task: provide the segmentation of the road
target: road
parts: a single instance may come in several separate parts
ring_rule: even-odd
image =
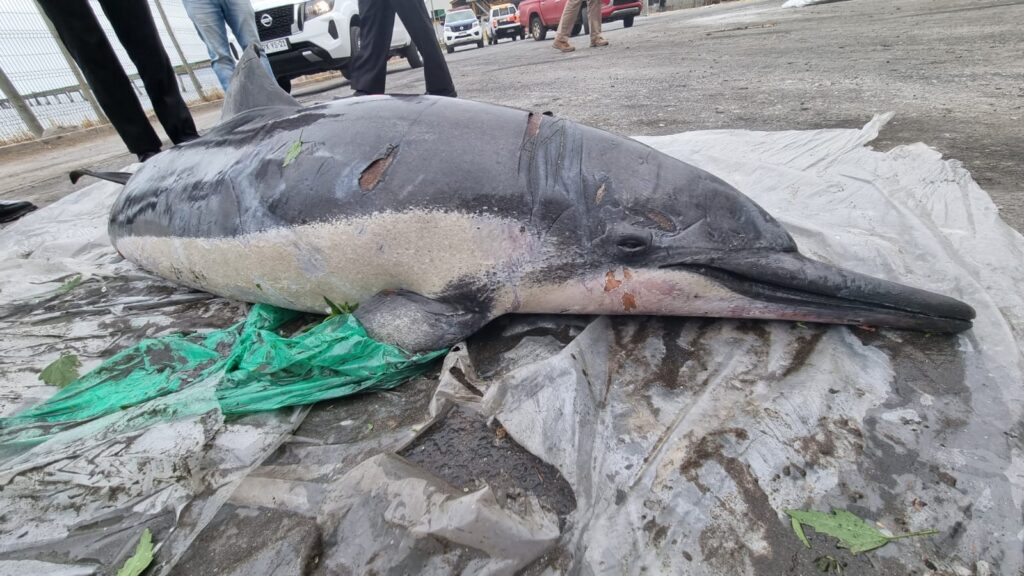
[[[851,0],[798,9],[780,9],[781,0],[743,0],[704,8],[662,13],[639,19],[630,30],[615,22],[605,28],[610,47],[590,49],[584,37],[573,39],[578,51],[565,55],[552,49],[549,41],[507,41],[481,49],[463,47],[447,57],[461,97],[556,114],[626,135],[651,135],[711,129],[790,130],[861,126],[877,113],[893,111],[897,114],[873,145],[882,151],[901,144],[924,142],[951,158],[961,160],[1001,208],[1004,219],[1018,230],[1024,230],[1024,63],[1024,38],[1018,27],[1024,20],[1024,0]],[[73,189],[63,175],[70,164],[112,167],[129,163],[112,134],[91,141],[59,144],[49,149],[0,150],[0,198],[25,198],[47,203]],[[352,94],[346,83],[336,80],[295,90],[304,104]],[[422,93],[422,74],[401,64],[388,77],[388,91],[396,93]],[[197,115],[201,128],[216,122],[215,109]]]

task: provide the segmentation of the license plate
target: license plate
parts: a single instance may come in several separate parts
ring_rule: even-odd
[[[470,36],[470,33],[466,32],[468,33],[461,33],[457,34],[456,38],[461,38]]]
[[[288,50],[289,46],[287,38],[283,39],[270,40],[263,43],[263,48],[265,52],[269,54]]]

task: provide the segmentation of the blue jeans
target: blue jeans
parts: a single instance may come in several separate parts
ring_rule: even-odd
[[[260,43],[255,21],[254,10],[249,0],[183,0],[183,4],[189,17],[193,22],[210,55],[213,70],[226,94],[235,68],[235,60],[230,51],[226,30],[226,26],[230,28],[235,37],[240,44],[243,51],[251,45]],[[274,77],[269,61],[266,56],[262,54],[261,59],[270,77]]]

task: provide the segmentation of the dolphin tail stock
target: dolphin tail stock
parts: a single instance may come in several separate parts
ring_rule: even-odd
[[[117,183],[122,185],[126,184],[132,175],[131,173],[121,172],[94,171],[86,169],[72,170],[69,174],[70,179],[73,184],[77,183],[83,176],[90,176],[99,179]]]

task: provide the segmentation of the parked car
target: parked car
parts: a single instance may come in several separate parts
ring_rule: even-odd
[[[512,38],[513,40],[525,38],[525,30],[519,18],[519,11],[515,4],[493,4],[485,18],[484,23],[488,33],[488,42],[495,45],[500,38]]]
[[[567,0],[524,0],[519,4],[520,20],[528,24],[530,33],[536,41],[545,40],[548,30],[556,30]],[[601,14],[603,23],[621,20],[626,28],[633,26],[635,16],[640,14],[642,6],[641,0],[589,0],[602,2]],[[587,8],[585,2],[581,9],[581,14],[571,32],[572,37],[578,35],[583,28],[586,17]]]
[[[446,13],[444,21],[444,43],[448,54],[452,54],[457,46],[475,43],[479,49],[484,46],[484,41],[482,28],[474,12],[469,9],[462,9]]]
[[[306,1],[284,0],[253,0],[257,28],[262,46],[268,57],[278,83],[285,91],[290,91],[292,79],[303,75],[339,69],[347,78],[349,64],[359,49],[359,27],[358,0],[310,0]],[[422,67],[422,60],[400,20],[396,18],[391,46],[391,55],[399,55],[407,59],[412,68]],[[228,41],[237,60],[244,49],[232,35]]]

